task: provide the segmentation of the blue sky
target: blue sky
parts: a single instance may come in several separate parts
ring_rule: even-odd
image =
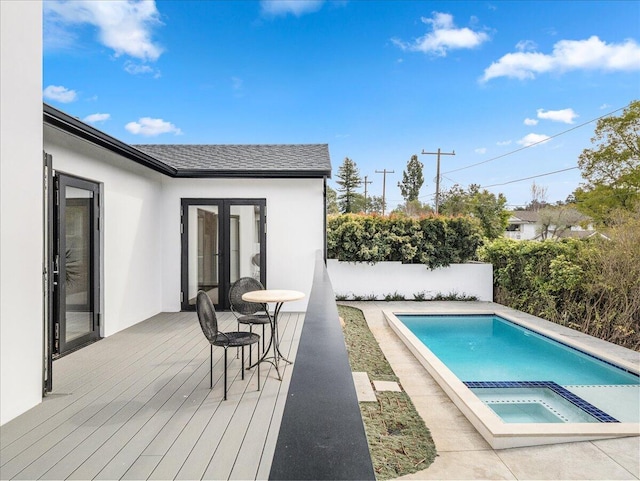
[[[505,194],[511,206],[528,203],[532,181],[547,189],[547,201],[564,200],[582,181],[578,169],[516,182],[521,179],[575,167],[580,152],[591,145],[596,119],[640,97],[640,2],[628,1],[341,1],[246,1],[240,1],[44,2],[43,100],[128,143],[248,144],[253,143],[329,143],[335,181],[338,167],[347,156],[356,162],[362,177],[369,177],[368,193],[382,195],[383,169],[396,171],[387,175],[386,196],[390,206],[403,202],[397,184],[412,154],[418,154],[425,167],[421,200],[432,203],[435,190],[436,156],[420,152],[455,151],[456,155],[442,157],[442,188],[475,183]]]

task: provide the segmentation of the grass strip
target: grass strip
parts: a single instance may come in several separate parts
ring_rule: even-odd
[[[417,412],[409,396],[403,392],[376,392],[377,402],[361,402],[360,407],[367,436],[375,473],[378,480],[391,479],[425,469],[433,462],[437,454],[430,432]],[[399,381],[386,359],[368,326],[361,310],[348,306],[338,305],[338,311],[344,322],[343,329],[352,372],[368,372],[370,380]]]

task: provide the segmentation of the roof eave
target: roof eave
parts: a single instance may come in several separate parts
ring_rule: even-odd
[[[79,120],[43,102],[43,118],[44,122],[83,139],[100,146],[153,170],[172,177],[177,176],[177,170],[103,132],[90,126]]]
[[[174,177],[183,178],[275,178],[331,178],[331,170],[306,170],[302,171],[298,170],[245,170],[241,171],[235,170],[213,170],[191,169],[179,169]]]

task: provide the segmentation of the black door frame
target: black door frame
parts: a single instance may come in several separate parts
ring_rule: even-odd
[[[44,189],[43,202],[45,239],[43,257],[44,261],[43,270],[43,281],[44,301],[43,310],[44,314],[43,331],[45,365],[43,371],[43,396],[53,390],[53,381],[52,372],[54,341],[54,289],[55,285],[54,274],[54,202],[55,192],[53,174],[52,155],[43,151],[43,185]]]
[[[260,207],[260,223],[259,227],[260,245],[260,281],[266,288],[266,199],[234,198],[182,198],[180,211],[181,221],[181,311],[195,311],[195,305],[190,305],[188,297],[189,268],[188,255],[188,234],[189,230],[188,207],[192,205],[213,205],[218,206],[219,217],[220,221],[219,238],[219,302],[215,307],[220,310],[225,310],[229,309],[228,298],[229,280],[231,259],[229,254],[230,250],[230,229],[231,207],[238,205],[251,205]]]
[[[53,233],[52,237],[53,245],[51,260],[53,265],[51,273],[53,310],[50,319],[49,337],[50,355],[54,358],[70,353],[82,346],[100,339],[100,277],[101,268],[100,235],[100,186],[97,182],[60,172],[56,172],[54,177],[53,202]],[[90,231],[91,259],[89,301],[92,314],[92,328],[89,333],[66,343],[64,334],[66,318],[66,262],[61,262],[61,258],[66,252],[66,229],[64,223],[60,221],[65,216],[66,202],[64,195],[66,186],[91,191],[93,195],[90,205],[90,217],[91,227]]]

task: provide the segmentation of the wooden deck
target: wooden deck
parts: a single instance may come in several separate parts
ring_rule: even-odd
[[[261,370],[261,390],[257,391],[256,368],[246,372],[245,381],[240,380],[240,360],[229,352],[229,392],[227,401],[222,401],[222,370],[223,349],[214,348],[214,389],[209,389],[209,346],[200,329],[195,312],[160,314],[54,362],[54,391],[39,405],[0,428],[0,479],[268,479],[292,372],[291,366],[284,369],[282,382],[277,379],[274,368],[263,362]],[[282,313],[280,317],[281,352],[291,360],[295,359],[304,317],[304,313]],[[222,330],[235,330],[235,320],[230,313],[218,313]]]

